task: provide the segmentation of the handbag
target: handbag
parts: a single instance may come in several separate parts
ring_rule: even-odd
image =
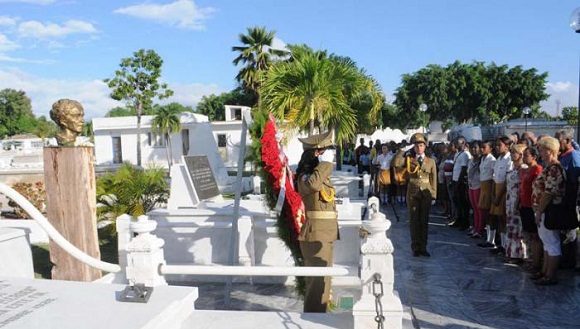
[[[579,225],[577,216],[576,209],[569,207],[567,203],[563,201],[563,202],[559,204],[555,204],[551,203],[547,206],[544,212],[545,216],[544,223],[545,228],[551,230],[569,230],[576,229]]]
[[[544,225],[546,229],[553,230],[570,230],[578,228],[579,225],[577,212],[576,209],[576,205],[570,205],[567,201],[566,203],[566,198],[562,198],[562,202],[558,204],[554,204],[553,201],[548,205],[544,211],[545,217],[544,221]],[[558,165],[558,167],[563,175],[564,179],[567,179],[562,167]]]

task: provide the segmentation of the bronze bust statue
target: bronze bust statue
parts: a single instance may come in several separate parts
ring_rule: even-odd
[[[59,146],[74,146],[76,138],[82,131],[84,120],[84,110],[82,106],[78,101],[66,99],[60,99],[52,105],[52,108],[50,114],[51,119],[59,126],[60,130],[57,134],[56,138]]]

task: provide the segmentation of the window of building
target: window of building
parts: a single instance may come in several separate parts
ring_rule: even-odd
[[[223,148],[227,147],[227,138],[226,134],[218,134],[217,137],[218,147]]]
[[[182,137],[182,149],[183,155],[188,155],[190,147],[189,140],[189,129],[183,129],[181,133]]]
[[[165,147],[165,138],[160,134],[150,132],[149,134],[148,132],[148,145],[154,147]]]
[[[119,164],[123,162],[122,151],[121,137],[112,137],[113,149],[113,163],[115,164]]]
[[[238,108],[234,109],[234,120],[242,120],[242,115],[241,108]]]

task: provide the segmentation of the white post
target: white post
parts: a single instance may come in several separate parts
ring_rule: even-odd
[[[402,328],[402,321],[403,309],[400,299],[393,293],[394,275],[393,258],[392,254],[394,250],[392,243],[386,234],[391,224],[382,213],[378,211],[379,207],[373,208],[378,202],[378,198],[372,197],[369,201],[369,220],[363,222],[363,228],[370,233],[365,237],[361,247],[361,270],[362,292],[361,299],[355,303],[353,308],[354,324],[354,329],[373,328],[378,326],[375,319],[380,308],[376,304],[377,295],[382,292],[382,296],[378,297],[382,306],[382,315],[384,319],[384,328],[393,328],[398,329]]]
[[[160,272],[160,266],[165,264],[163,249],[164,241],[150,233],[156,228],[157,223],[148,219],[148,216],[143,215],[138,217],[138,221],[130,223],[130,230],[138,235],[127,244],[127,261],[128,265],[126,269],[127,279],[131,285],[138,284],[143,284],[148,287],[167,285],[164,277]]]
[[[238,162],[238,171],[236,177],[236,185],[232,224],[232,228],[230,238],[230,248],[228,258],[228,265],[233,265],[239,253],[238,246],[238,224],[240,209],[240,202],[241,196],[243,171],[245,168],[245,159],[246,143],[248,126],[252,124],[252,119],[250,110],[245,110],[242,114],[242,125],[240,147]],[[230,304],[230,295],[232,280],[231,276],[227,278],[226,285],[224,303],[227,308]]]
[[[238,252],[239,250],[238,260],[239,264],[243,266],[250,266],[254,265],[254,252],[253,229],[252,218],[249,216],[241,216],[238,221],[239,238],[238,243]]]
[[[132,233],[130,227],[132,218],[129,214],[125,214],[118,217],[116,221],[116,226],[118,246],[118,255],[119,265],[124,273],[127,266],[127,246],[132,238]]]
[[[260,195],[261,193],[261,177],[257,175],[253,176],[252,176],[253,194]]]
[[[368,174],[364,174],[363,177],[363,198],[367,198],[367,197],[369,193],[370,185],[370,175]]]

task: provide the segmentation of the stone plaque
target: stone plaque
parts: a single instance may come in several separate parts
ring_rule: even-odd
[[[125,286],[116,284],[111,284],[50,280],[22,279],[16,278],[0,277],[0,329],[167,329],[182,328],[183,321],[191,315],[197,295],[197,289],[187,287],[158,286],[147,303],[125,303],[120,301],[120,295]]]
[[[204,155],[200,156],[184,156],[184,160],[188,173],[198,197],[201,200],[209,199],[220,195],[218,187],[207,156]]]
[[[32,286],[28,285],[18,285],[10,284],[9,282],[0,280],[0,328],[7,327],[12,324],[17,324],[22,319],[30,316],[37,311],[56,301],[56,299],[47,292],[39,290]]]

